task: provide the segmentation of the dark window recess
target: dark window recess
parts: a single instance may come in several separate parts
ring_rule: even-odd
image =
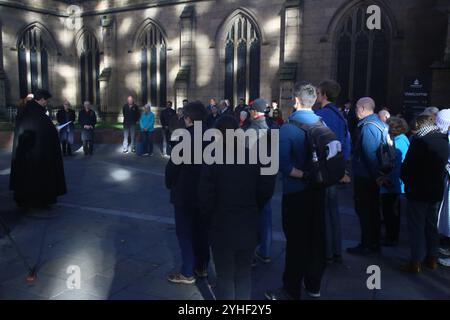
[[[382,30],[369,30],[366,26],[367,16],[363,8],[357,7],[351,11],[347,17],[338,29],[337,45],[336,49],[337,53],[337,81],[341,84],[342,90],[339,103],[343,103],[348,99],[355,102],[360,98],[364,96],[369,96],[373,97],[378,105],[382,105],[386,103],[389,47],[387,36],[388,32],[388,26],[385,20],[382,20]]]
[[[225,98],[230,100],[233,104],[233,98],[234,76],[234,46],[232,42],[230,42],[226,45],[225,56]]]
[[[141,48],[141,100],[143,105],[144,105],[150,102],[153,106],[161,106],[165,105],[167,97],[167,51],[165,39],[157,26],[152,23],[149,23],[139,36],[138,41]]]
[[[100,53],[97,40],[94,35],[86,31],[82,35],[79,42],[80,62],[80,86],[81,102],[88,101],[93,105],[100,106],[100,83],[99,79],[100,75]]]
[[[167,70],[166,59],[166,48],[167,47],[163,46],[160,49],[160,106],[165,106],[167,102],[167,81],[166,74]]]
[[[41,66],[42,84],[42,88],[49,90],[50,89],[49,87],[48,68],[48,53],[46,49],[45,48],[41,50]]]
[[[152,47],[150,51],[151,53],[150,77],[151,85],[150,91],[151,93],[151,102],[152,106],[157,106],[158,104],[158,92],[157,65],[157,51],[156,47]]]
[[[230,25],[224,50],[225,50],[225,97],[234,104],[238,99],[243,98],[248,102],[258,97],[260,89],[260,36],[257,30],[257,26],[244,14],[238,14]]]
[[[48,70],[50,57],[48,47],[47,47],[49,36],[44,33],[41,29],[36,26],[31,26],[20,37],[18,53],[19,81],[20,93],[21,97],[24,97],[30,93],[34,92],[39,88],[49,89],[49,74]]]
[[[82,53],[80,56],[80,75],[81,99],[81,103],[83,103],[87,100],[86,89],[86,58],[85,53]]]
[[[35,48],[33,48],[30,53],[31,73],[31,91],[34,92],[39,88],[39,82],[38,63],[38,54]]]
[[[257,99],[260,95],[260,81],[259,77],[260,71],[260,40],[256,40],[251,44],[250,55],[250,73],[249,78],[250,92],[250,96],[249,100],[251,101]]]
[[[24,48],[20,48],[18,52],[19,60],[19,82],[20,92],[21,98],[23,98],[29,93],[27,81],[27,68],[26,53],[26,49]]]
[[[141,93],[142,99],[141,101],[144,106],[147,103],[148,99],[148,85],[147,68],[147,50],[142,48],[141,53]]]
[[[247,73],[246,67],[247,69],[247,44],[243,41],[239,44],[238,49],[238,55],[237,78],[237,97],[238,99],[247,97],[246,96],[247,83],[246,79]]]

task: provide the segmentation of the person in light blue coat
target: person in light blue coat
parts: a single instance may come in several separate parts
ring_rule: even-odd
[[[411,143],[405,134],[409,131],[408,126],[404,119],[396,117],[390,117],[387,122],[389,126],[389,132],[394,142],[396,151],[396,166],[392,172],[382,185],[380,189],[382,210],[386,232],[384,241],[382,243],[383,246],[398,246],[400,227],[400,217],[404,214],[405,210],[404,189],[404,184],[400,177],[401,170],[401,166],[405,158]]]
[[[374,112],[376,104],[374,100],[369,97],[359,99],[356,109],[356,114],[359,120],[357,139],[352,160],[354,180],[354,190],[355,210],[360,220],[361,232],[361,243],[355,247],[347,248],[347,252],[354,255],[360,255],[365,256],[380,253],[381,217],[379,207],[379,181],[384,178],[384,174],[381,172],[380,163],[378,159],[377,152],[382,142],[383,138],[387,138],[388,132],[388,128],[379,118]]]
[[[151,109],[151,105],[147,104],[144,108],[144,112],[141,116],[140,121],[141,134],[142,152],[143,156],[153,155],[153,139],[154,127],[155,117]]]

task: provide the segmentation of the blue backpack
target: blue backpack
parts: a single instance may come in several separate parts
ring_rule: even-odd
[[[377,156],[379,164],[379,168],[380,172],[384,175],[390,175],[395,168],[396,164],[396,150],[394,141],[390,137],[388,129],[380,127],[377,123],[369,121],[363,125],[371,124],[381,131],[382,135],[381,142],[377,150]]]

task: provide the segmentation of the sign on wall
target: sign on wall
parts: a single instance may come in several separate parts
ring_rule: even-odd
[[[403,104],[405,117],[409,120],[420,113],[429,106],[430,86],[430,81],[429,77],[423,76],[406,76],[404,79],[404,83]]]

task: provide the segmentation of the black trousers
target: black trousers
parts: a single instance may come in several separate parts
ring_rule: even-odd
[[[368,179],[359,177],[355,177],[354,186],[354,193],[355,209],[360,221],[361,235],[361,245],[366,248],[377,249],[380,247],[381,221],[379,198],[379,188],[375,181]]]
[[[322,277],[325,270],[326,263],[325,242],[325,189],[321,188],[312,188],[301,192],[283,195],[282,206],[283,229],[286,237],[286,255],[285,268],[283,278],[283,287],[293,298],[300,299],[301,295],[302,280],[309,291],[315,293],[320,291]]]
[[[389,241],[398,242],[399,238],[400,226],[400,218],[401,208],[400,203],[399,194],[382,194],[381,198],[382,208],[383,217],[386,231],[386,239]]]
[[[91,140],[87,140],[83,141],[83,150],[85,155],[92,155],[93,153],[93,141]]]
[[[231,248],[225,244],[218,244],[212,243],[212,252],[217,276],[215,296],[217,300],[251,300],[252,262],[255,248],[251,249],[244,249],[240,250]]]
[[[63,155],[71,155],[72,153],[71,144],[67,141],[62,141],[61,143],[62,147]]]

